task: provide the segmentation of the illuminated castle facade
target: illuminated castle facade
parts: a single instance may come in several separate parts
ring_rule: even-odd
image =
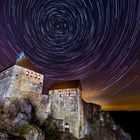
[[[1,88],[0,95],[0,99],[4,100],[3,101],[10,97],[18,97],[24,94],[29,93],[42,94],[43,82],[44,76],[36,67],[27,57],[25,58],[26,57],[19,59],[18,59],[15,65],[7,69],[0,73],[0,90]]]
[[[77,137],[82,137],[82,135],[84,131],[84,124],[83,107],[81,97],[81,92],[82,92],[80,84],[80,81],[65,81],[67,82],[62,82],[56,83],[51,87],[49,93],[51,104],[52,116],[57,119],[63,120],[62,123],[63,127],[62,125],[63,130],[65,129],[65,125],[67,124],[69,128],[69,131]]]
[[[43,121],[50,115],[54,118],[58,120],[60,129],[63,131],[67,130],[68,131],[72,133],[75,137],[80,138],[84,137],[86,134],[90,134],[91,129],[90,125],[93,117],[93,108],[96,109],[97,106],[93,107],[93,105],[85,103],[81,98],[82,89],[81,88],[80,81],[76,80],[77,81],[68,81],[56,83],[51,86],[49,90],[49,95],[42,95],[43,83],[44,76],[42,72],[37,69],[35,65],[26,57],[24,57],[23,53],[22,53],[17,60],[16,64],[0,73],[0,99],[5,102],[7,99],[12,98],[20,98],[24,97],[25,98],[27,96],[31,98],[31,100],[32,104],[36,106],[36,112],[39,120]]]

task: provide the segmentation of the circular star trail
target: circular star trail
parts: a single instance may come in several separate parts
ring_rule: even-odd
[[[46,0],[6,0],[0,2],[0,69],[2,70],[12,64],[15,60],[18,53],[22,50],[30,57],[32,61],[38,65],[46,74],[46,80],[51,81],[67,80],[80,79],[82,82],[82,86],[85,93],[84,95],[86,99],[93,101],[107,102],[111,99],[116,98],[121,98],[139,94],[140,89],[139,87],[140,77],[139,73],[140,67],[140,38],[139,40],[140,32],[140,4],[139,0],[130,0],[126,1],[118,0]]]

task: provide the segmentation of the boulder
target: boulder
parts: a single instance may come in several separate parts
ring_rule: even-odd
[[[9,137],[7,133],[1,132],[0,133],[0,140],[9,140]]]
[[[27,140],[44,140],[45,139],[44,135],[42,131],[39,127],[35,126],[36,125],[25,124],[20,130],[19,135]]]
[[[33,115],[32,110],[32,106],[28,100],[23,99],[21,100],[12,100],[8,101],[9,103],[2,107],[1,106],[0,113],[1,111],[0,117],[1,115],[0,120],[0,130],[5,130],[9,133],[14,133],[16,129],[18,129],[22,127],[22,126],[31,122],[32,121],[33,121],[32,119]]]

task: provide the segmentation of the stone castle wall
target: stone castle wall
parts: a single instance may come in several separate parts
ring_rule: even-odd
[[[63,121],[63,127],[65,123],[67,123],[69,124],[70,132],[73,133],[78,139],[80,136],[81,132],[83,129],[81,118],[82,114],[82,109],[81,107],[82,105],[80,101],[80,93],[77,93],[80,91],[75,88],[76,89],[69,89],[53,90],[49,92],[49,96],[50,100],[49,101],[51,105],[51,114],[55,119],[59,119]]]
[[[5,101],[3,100],[6,98],[8,90],[10,86],[11,82],[11,78],[13,74],[13,71],[14,67],[12,67],[0,73],[0,97],[1,101]]]
[[[2,93],[0,95],[4,97],[1,98],[11,97],[15,97],[17,98],[19,97],[23,94],[30,93],[42,94],[43,82],[44,77],[43,75],[27,69],[23,68],[19,66],[16,65],[12,67],[1,73],[0,80],[0,86],[2,90],[1,91]]]
[[[12,96],[10,95],[17,97],[23,95],[21,94],[31,93],[29,92],[34,93],[40,94],[42,93],[43,81],[44,76],[38,73],[35,73],[35,72],[15,65],[14,67],[13,74],[11,77],[11,81],[10,86],[8,91],[7,96]]]
[[[48,101],[51,106],[50,112],[51,111],[50,115],[59,120],[63,122],[63,127],[65,123],[68,123],[70,128],[70,132],[77,138],[82,138],[86,135],[93,135],[93,128],[92,126],[93,122],[93,118],[94,112],[101,111],[101,107],[99,105],[95,105],[91,103],[87,103],[81,99],[81,95],[80,92],[82,92],[78,89],[62,89],[58,90],[51,90],[49,93],[49,99]]]

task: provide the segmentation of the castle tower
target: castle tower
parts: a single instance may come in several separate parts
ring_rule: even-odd
[[[53,84],[51,88],[49,90],[49,97],[51,101],[51,111],[52,109],[51,115],[56,119],[62,120],[63,121],[63,125],[62,127],[63,131],[68,130],[76,137],[79,138],[83,137],[84,125],[83,107],[83,104],[81,98],[81,91],[82,91],[79,80],[75,81],[69,81],[61,82]]]
[[[41,94],[42,92],[43,82],[44,76],[42,72],[30,61],[28,57],[25,57],[23,51],[18,57],[16,64],[13,66],[12,66],[0,73],[0,99],[4,100],[9,97],[17,97],[17,98],[24,94],[29,93]]]

